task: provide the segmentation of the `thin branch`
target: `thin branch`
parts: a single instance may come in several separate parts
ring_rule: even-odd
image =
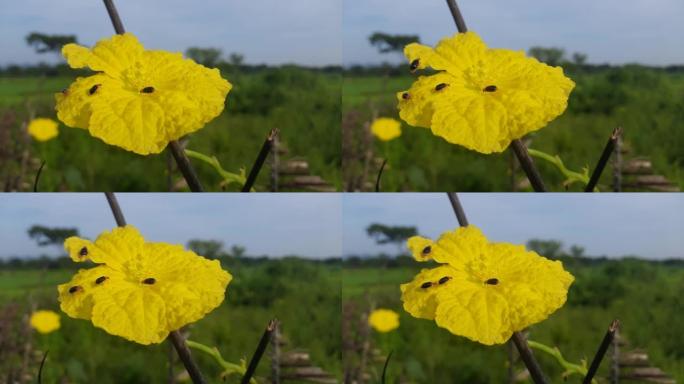
[[[41,361],[39,368],[37,380],[37,383],[40,384],[42,383],[42,374],[44,366],[49,350],[46,350]]]
[[[525,364],[533,380],[537,384],[545,384],[548,382],[545,377],[531,350],[528,345],[526,340],[523,335],[519,332],[514,332],[512,336],[513,341],[518,350],[519,354],[521,358]]]
[[[255,372],[261,358],[265,350],[268,345],[271,338],[272,334],[278,325],[278,319],[273,319],[269,321],[269,322],[250,361],[244,376],[241,381],[241,384],[249,384],[250,380]]]
[[[43,168],[47,161],[43,160],[36,174],[34,181],[33,192],[38,192],[38,184]]]
[[[393,352],[391,350],[387,357],[385,362],[384,365],[381,378],[381,383],[384,384],[386,383],[386,373],[388,366],[390,360]]]
[[[616,127],[612,132],[612,133],[608,140],[600,158],[591,176],[589,183],[586,185],[585,192],[593,192],[595,187],[598,182],[603,171],[616,147],[616,144],[623,132],[622,127]]]
[[[533,188],[536,192],[546,192],[546,188],[536,167],[533,160],[529,154],[525,146],[520,139],[514,139],[511,144],[512,149],[531,184]]]
[[[462,15],[458,6],[455,0],[447,0],[447,4],[450,10],[455,23],[457,27],[459,33],[464,33],[468,30]]]
[[[619,327],[619,320],[615,319],[611,323],[593,359],[586,376],[583,381],[583,384],[591,384],[592,380],[598,369],[608,349],[614,338],[615,334]]]
[[[451,204],[460,226],[464,227],[469,225],[466,215],[458,197],[456,193],[451,192],[447,194]]]
[[[177,140],[173,140],[169,142],[168,148],[172,154],[179,168],[189,187],[192,192],[203,192],[204,190],[199,179],[192,166],[186,154]]]
[[[380,183],[384,168],[388,160],[389,159],[384,159],[384,160],[378,173],[375,186],[375,192],[380,192]]]
[[[275,139],[279,132],[278,128],[273,128],[269,133],[263,144],[259,153],[248,175],[247,180],[242,189],[242,192],[247,192],[251,191],[253,185],[273,145]]]
[[[536,192],[545,192],[546,190],[540,175],[526,149],[520,139],[514,139],[511,144],[514,152],[533,187]],[[449,8],[459,33],[464,33],[468,31],[465,21],[455,0],[447,0],[447,4]]]
[[[203,192],[202,186],[192,166],[177,140],[173,140],[169,142],[168,147],[177,163],[179,168],[189,187],[192,192]],[[112,0],[103,0],[105,6],[116,33],[121,34],[126,33],[116,8]]]
[[[199,369],[193,359],[183,337],[178,330],[170,332],[170,339],[194,384],[206,384]],[[114,193],[109,192],[105,192],[105,195],[109,204],[118,226],[122,227],[126,225],[126,221]]]
[[[525,339],[520,332],[513,332],[512,339],[518,350],[520,355],[528,370],[535,384],[547,384],[547,381]],[[468,225],[468,221],[465,215],[465,212],[456,193],[447,193],[448,196],[453,208],[459,222],[459,225],[463,227]]]

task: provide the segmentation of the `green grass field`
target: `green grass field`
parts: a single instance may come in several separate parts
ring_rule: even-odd
[[[684,306],[680,290],[684,283],[684,270],[635,260],[603,262],[595,266],[566,262],[565,266],[577,279],[570,289],[567,304],[546,320],[530,328],[529,339],[558,347],[569,361],[579,363],[580,359],[591,360],[610,322],[615,318],[621,319],[622,334],[632,348],[642,348],[648,352],[650,361],[679,382],[684,380],[684,337],[681,332],[684,322],[681,316]],[[507,376],[507,345],[488,347],[451,334],[431,321],[413,318],[402,309],[399,285],[411,280],[420,267],[376,268],[343,268],[343,303],[354,303],[357,309],[388,308],[400,313],[400,328],[385,335],[372,331],[372,343],[385,354],[394,350],[388,371],[389,382],[429,383],[504,383]],[[542,368],[554,383],[561,382],[561,369],[552,357],[536,352]],[[611,359],[607,358],[602,365],[598,376],[607,377]],[[369,371],[377,375],[382,371],[383,360],[372,364]],[[577,376],[572,376],[567,382],[582,382]],[[522,362],[515,369],[522,370]]]
[[[636,67],[625,67],[596,73],[569,73],[577,85],[570,97],[568,110],[545,128],[529,136],[533,139],[530,147],[561,157],[567,167],[578,172],[584,167],[593,169],[613,128],[621,125],[624,129],[624,143],[630,151],[624,158],[649,157],[657,173],[662,174],[680,188],[684,188],[684,132],[681,128],[684,121],[684,76]],[[382,177],[382,191],[510,191],[512,187],[510,168],[512,157],[511,151],[490,155],[482,155],[448,143],[428,130],[402,124],[402,137],[385,143],[375,140],[374,147],[375,157],[390,159]],[[374,112],[378,116],[399,119],[394,93],[408,89],[415,78],[407,75],[402,77],[344,76],[343,88],[343,127],[351,129],[361,129],[363,123],[371,120]],[[558,191],[564,190],[562,175],[549,163],[535,159],[548,188]],[[361,172],[361,165],[349,160],[345,165],[345,181]],[[612,168],[608,166],[599,183],[603,190],[610,190],[612,181]],[[374,182],[378,168],[372,168],[370,179]],[[576,183],[570,190],[582,190]],[[518,179],[525,176],[519,171]],[[353,122],[350,116],[358,116]]]
[[[74,270],[1,270],[0,276],[0,331],[3,349],[0,353],[0,371],[4,377],[21,366],[24,343],[30,342],[35,353],[28,368],[34,380],[43,351],[49,350],[49,356],[43,372],[43,383],[69,382],[74,383],[158,383],[167,382],[169,343],[149,346],[138,345],[95,328],[88,321],[72,319],[59,311],[55,285],[69,281]],[[288,342],[284,350],[304,349],[309,352],[313,363],[340,378],[341,374],[339,341],[340,337],[339,295],[340,277],[339,268],[301,260],[288,259],[280,261],[267,261],[252,265],[237,264],[228,268],[235,278],[228,287],[225,303],[189,327],[190,339],[219,349],[226,360],[236,362],[243,358],[249,360],[266,325],[271,318],[277,317],[281,322],[282,333]],[[25,339],[20,320],[23,314],[29,313],[32,305],[39,309],[50,309],[61,313],[61,327],[58,331],[44,335],[33,332]],[[220,370],[212,359],[195,351],[194,355],[208,382],[221,382],[218,377]],[[270,376],[268,352],[259,366],[257,376],[266,377]],[[177,373],[183,372],[182,363],[176,362],[174,368]],[[240,378],[233,377],[225,382],[238,383]],[[13,309],[18,311],[13,319],[10,315]],[[298,278],[304,272],[308,279]]]
[[[320,176],[335,187],[341,188],[340,155],[340,76],[322,74],[298,68],[285,67],[252,74],[224,74],[234,86],[227,98],[224,112],[200,130],[190,135],[187,148],[211,156],[216,156],[227,171],[236,172],[241,168],[250,169],[267,134],[273,128],[279,128],[281,140],[289,151],[286,158],[297,157],[306,159],[309,163],[312,174]],[[69,128],[61,124],[59,137],[44,143],[27,141],[20,131],[21,124],[28,120],[31,111],[38,117],[56,118],[53,94],[68,86],[75,78],[62,76],[47,78],[0,78],[0,115],[3,119],[0,140],[7,149],[0,155],[0,180],[4,183],[21,175],[21,164],[24,148],[30,151],[28,166],[23,175],[20,190],[32,189],[35,174],[42,160],[47,161],[38,186],[41,191],[169,191],[168,169],[169,153],[163,152],[158,155],[142,156],[108,145],[90,136],[86,130]],[[221,177],[208,165],[193,159],[194,167],[207,190],[220,191]],[[256,185],[257,190],[268,190],[270,168],[267,164],[262,171]],[[180,173],[175,171],[172,183],[180,179]],[[239,186],[233,184],[227,190],[239,190]]]

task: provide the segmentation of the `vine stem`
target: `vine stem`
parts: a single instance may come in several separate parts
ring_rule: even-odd
[[[185,340],[178,330],[170,332],[170,339],[194,384],[206,384],[206,383],[198,367],[192,358],[190,351],[185,342]],[[113,215],[116,221],[118,227],[126,226],[126,221],[115,194],[111,192],[104,192]]]
[[[619,320],[615,319],[611,323],[597,351],[585,377],[582,384],[591,384],[592,380],[598,369],[611,343],[612,343],[616,333],[620,325]]]
[[[271,339],[272,335],[278,326],[278,319],[271,319],[268,324],[264,331],[255,351],[249,363],[246,371],[243,377],[242,376],[241,384],[249,384],[252,377],[255,372],[258,365]]]
[[[176,139],[169,142],[168,149],[172,154],[179,168],[189,187],[192,192],[203,192],[204,190],[189,160],[185,154],[180,144]],[[112,0],[103,0],[103,1],[116,33],[121,34],[125,33],[125,30],[117,10]]]
[[[535,384],[546,384],[548,383],[525,338],[520,332],[513,332],[512,339]],[[457,218],[460,226],[464,227],[468,225],[468,221],[464,210],[456,193],[450,192],[447,195]]]
[[[532,186],[536,192],[546,192],[546,188],[543,182],[540,174],[536,167],[532,158],[529,154],[525,146],[520,139],[513,139],[511,145],[513,151]],[[459,33],[464,33],[468,31],[465,21],[455,0],[446,0],[447,4],[449,8]]]

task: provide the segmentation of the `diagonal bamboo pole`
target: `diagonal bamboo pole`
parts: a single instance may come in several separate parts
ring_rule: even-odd
[[[514,332],[512,336],[513,341],[535,384],[547,384],[548,382],[526,341],[525,337],[519,332]],[[468,221],[464,210],[456,193],[451,192],[447,194],[459,223],[459,225],[463,227],[468,225]]]
[[[539,172],[535,166],[533,160],[529,154],[525,146],[520,139],[514,139],[511,144],[512,149],[519,162],[531,184],[533,188],[536,192],[546,192],[546,188],[542,180]],[[447,4],[449,8],[459,33],[464,33],[468,30],[462,15],[455,0],[447,0]]]
[[[171,332],[169,337],[179,356],[191,378],[194,384],[206,384],[199,369],[193,359],[185,341],[185,340],[178,330]],[[113,215],[118,226],[121,227],[126,226],[126,221],[115,195],[110,192],[104,192]]]
[[[177,140],[172,140],[168,146],[169,151],[171,152],[189,187],[192,192],[203,192],[204,190],[199,179],[181,146]],[[125,30],[115,6],[112,0],[103,0],[105,6],[117,34],[121,34],[125,33]]]

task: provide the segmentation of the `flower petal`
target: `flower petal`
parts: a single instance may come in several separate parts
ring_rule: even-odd
[[[459,284],[458,281],[464,281],[467,277],[465,274],[449,266],[444,265],[439,267],[431,269],[424,269],[410,282],[400,286],[402,294],[401,299],[405,310],[413,316],[419,318],[434,319],[438,303],[437,298],[438,293],[445,290],[449,286],[455,284]],[[450,279],[440,285],[439,281],[446,277]]]
[[[115,35],[108,39],[101,40],[91,49],[75,44],[67,44],[62,49],[62,53],[71,68],[79,68],[88,67],[95,71],[101,71],[114,78],[120,78],[125,70],[133,66],[139,59],[143,52],[143,47],[134,35],[129,33],[119,35]]]

